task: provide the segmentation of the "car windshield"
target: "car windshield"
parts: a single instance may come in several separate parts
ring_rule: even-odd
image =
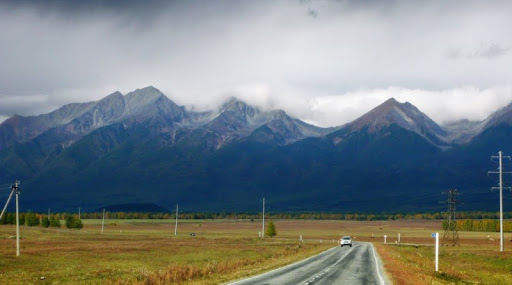
[[[346,237],[341,238],[344,240],[350,240],[350,237],[346,236]]]

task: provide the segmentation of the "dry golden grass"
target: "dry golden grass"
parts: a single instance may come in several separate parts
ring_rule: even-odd
[[[459,232],[460,238],[460,246],[440,246],[439,265],[439,272],[435,272],[434,256],[434,247],[435,239],[429,236],[434,232],[439,232],[442,241],[443,231],[438,227],[424,226],[414,223],[408,223],[407,228],[399,229],[402,233],[402,245],[395,244],[395,236],[390,244],[385,245],[381,242],[374,243],[383,261],[386,271],[395,284],[508,284],[512,284],[512,243],[508,241],[511,235],[506,235],[505,252],[499,252],[499,237],[497,233],[468,232]],[[394,228],[390,224],[388,228]]]
[[[159,223],[140,221],[120,221],[120,225],[108,227],[103,235],[99,225],[88,225],[86,220],[85,228],[79,231],[62,229],[50,229],[22,227],[21,256],[15,258],[15,239],[5,239],[14,234],[15,228],[11,226],[0,226],[0,284],[74,284],[78,283],[93,284],[111,283],[116,284],[216,284],[258,273],[298,260],[325,250],[333,245],[316,241],[299,244],[298,238],[293,240],[280,238],[272,239],[257,239],[259,226],[250,222],[201,222],[180,224],[180,233],[176,238],[168,223]],[[197,237],[190,237],[189,232],[196,232]],[[44,281],[39,280],[41,276],[45,277]]]
[[[494,233],[461,232],[461,247],[442,247],[440,253],[440,273],[434,273],[434,239],[429,236],[436,231],[442,234],[440,221],[346,221],[280,220],[275,221],[278,236],[274,238],[258,239],[258,233],[261,229],[261,221],[180,221],[178,237],[174,236],[174,220],[122,220],[110,221],[106,224],[105,233],[101,235],[101,223],[97,220],[85,220],[85,228],[79,231],[63,229],[21,228],[21,257],[15,257],[15,240],[7,238],[15,234],[14,226],[0,226],[0,284],[218,284],[260,273],[299,260],[335,246],[340,236],[351,235],[356,241],[369,241],[374,243],[382,259],[389,277],[395,284],[512,284],[512,244],[507,233],[506,252],[500,254],[498,234]],[[419,248],[408,246],[384,245],[382,236],[386,234],[388,243],[395,243],[400,232],[402,244],[419,244]],[[299,243],[300,234],[305,240],[304,244]],[[190,232],[196,233],[196,237],[189,237]]]

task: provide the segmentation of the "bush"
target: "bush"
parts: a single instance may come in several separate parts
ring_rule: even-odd
[[[83,224],[79,218],[75,216],[71,215],[70,215],[66,217],[66,227],[69,229],[81,229],[83,226]]]

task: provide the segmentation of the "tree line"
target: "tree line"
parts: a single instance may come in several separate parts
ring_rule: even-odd
[[[395,220],[441,220],[446,219],[446,214],[441,212],[427,213],[329,213],[307,212],[297,212],[269,213],[267,212],[265,216],[270,219],[292,219],[315,220],[337,220],[360,221]],[[203,220],[214,220],[218,219],[239,220],[248,220],[261,219],[261,213],[252,212],[240,213],[190,213],[184,212],[179,214],[179,219],[187,219],[192,220],[196,219]],[[176,219],[175,213],[123,212],[105,212],[105,219]],[[456,220],[488,220],[499,219],[499,212],[494,212],[473,211],[475,212],[456,212]],[[20,220],[25,221],[28,214],[32,220],[34,215],[39,222],[43,224],[43,219],[49,215],[43,213],[38,213],[26,212],[20,214]],[[103,219],[103,212],[83,212],[79,215],[81,219]],[[63,213],[54,213],[50,216],[56,220],[66,220],[69,216],[78,218],[78,213],[61,212]],[[15,213],[6,213],[0,222],[0,224],[15,224]],[[504,212],[504,219],[512,219],[512,212]],[[20,225],[25,223],[20,221]]]
[[[54,214],[49,216],[42,214],[30,212],[24,213],[19,213],[19,225],[25,225],[30,227],[37,226],[41,226],[46,228],[50,227],[59,228],[61,227],[61,219],[65,221],[66,228],[75,229],[81,229],[83,226],[81,219],[79,219],[77,215],[69,214],[64,215],[58,214]],[[5,225],[7,224],[12,225],[16,224],[16,213],[5,213],[0,221],[0,224]]]
[[[469,231],[490,232],[500,232],[500,224],[499,219],[482,219],[478,220],[470,219],[465,219],[463,220],[456,220],[456,226],[457,230],[464,231]],[[512,220],[503,220],[503,232],[512,232]],[[448,229],[449,225],[447,221],[443,221],[443,230]]]

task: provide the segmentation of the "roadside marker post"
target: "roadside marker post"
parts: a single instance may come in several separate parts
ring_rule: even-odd
[[[384,235],[384,244],[388,243],[386,242],[387,238],[387,235]]]
[[[438,264],[439,246],[439,233],[432,233],[432,237],[435,237],[435,271],[438,272]]]

